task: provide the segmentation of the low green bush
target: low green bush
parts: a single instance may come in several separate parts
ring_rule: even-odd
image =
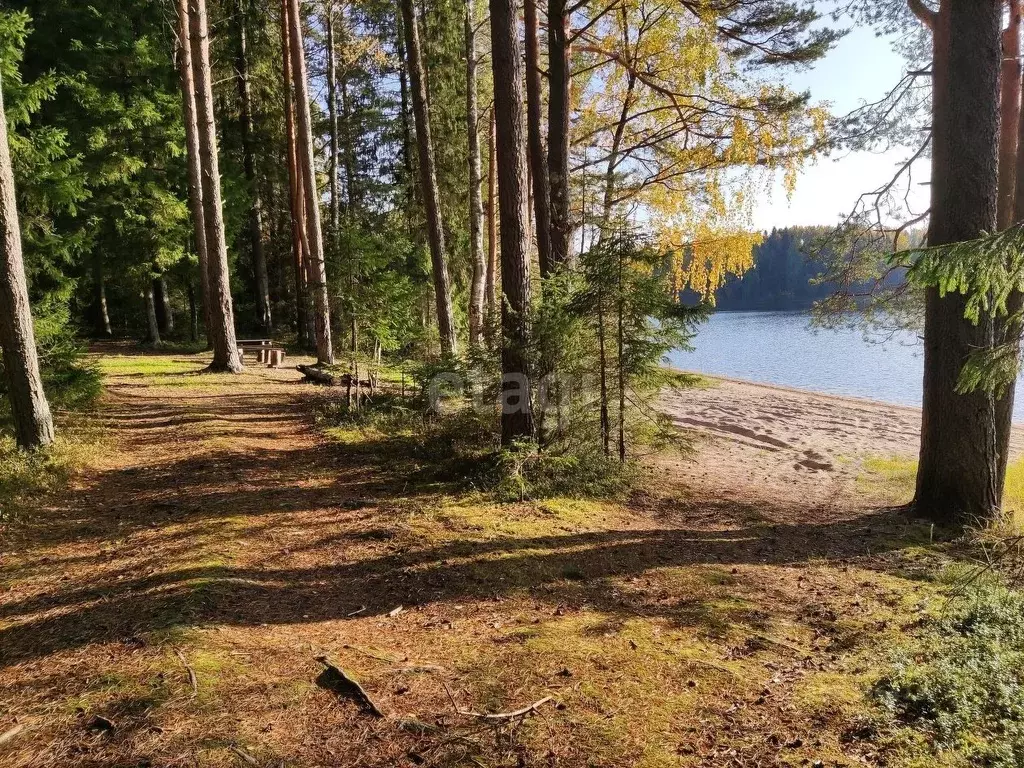
[[[977,580],[938,616],[925,619],[911,643],[895,652],[890,669],[873,686],[872,695],[900,726],[922,733],[934,752],[955,752],[971,765],[993,768],[1013,768],[1024,765],[1024,595],[991,579]]]

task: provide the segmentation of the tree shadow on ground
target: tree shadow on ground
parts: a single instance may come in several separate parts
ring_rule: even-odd
[[[92,577],[53,582],[44,593],[20,599],[9,595],[0,608],[0,665],[7,666],[90,644],[122,640],[152,631],[204,624],[251,626],[343,621],[361,608],[360,617],[384,614],[396,606],[430,606],[465,600],[521,595],[550,605],[587,604],[613,615],[658,617],[688,626],[698,619],[702,607],[683,600],[651,601],[616,590],[612,583],[664,568],[704,565],[794,565],[822,558],[856,561],[901,548],[916,535],[916,528],[895,510],[878,510],[807,524],[771,524],[762,510],[727,502],[660,502],[653,512],[642,513],[643,528],[492,537],[466,530],[464,537],[440,542],[408,536],[409,501],[420,496],[427,507],[436,502],[433,491],[403,481],[404,457],[384,452],[373,457],[313,438],[309,403],[294,395],[262,395],[186,394],[173,403],[118,393],[102,415],[118,426],[127,449],[156,460],[93,475],[87,485],[37,522],[22,543],[25,551],[58,552],[25,566],[25,572],[52,574],[103,565]],[[208,422],[197,410],[215,415],[236,450],[196,450],[181,429]],[[243,563],[216,554],[228,544],[247,550]],[[167,462],[168,441],[182,441],[182,457]],[[272,537],[295,533],[296,544],[281,548]],[[266,448],[266,441],[281,433],[280,447]],[[154,543],[151,554],[141,550],[141,541]],[[60,547],[73,549],[62,561]]]
[[[558,605],[570,599],[565,580],[573,580],[572,601],[631,616],[660,616],[685,622],[692,607],[682,603],[656,604],[632,601],[611,591],[607,580],[642,575],[653,569],[697,565],[793,565],[823,557],[844,560],[879,554],[881,543],[876,535],[865,532],[864,519],[820,525],[758,526],[731,531],[668,529],[593,532],[555,536],[458,541],[359,560],[302,567],[203,565],[130,577],[120,573],[88,585],[60,587],[39,598],[8,602],[0,615],[18,622],[0,630],[0,663],[8,665],[92,642],[112,641],[147,631],[191,624],[264,625],[342,620],[365,605],[359,616],[382,614],[397,605],[411,606],[519,594]],[[872,531],[906,529],[902,520],[890,512],[871,516]],[[322,546],[344,556],[344,543],[335,539]],[[19,622],[19,618],[42,612],[48,615]],[[899,548],[900,539],[892,538],[888,547]]]

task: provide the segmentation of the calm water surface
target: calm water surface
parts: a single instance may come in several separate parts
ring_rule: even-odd
[[[916,333],[866,334],[860,330],[832,330],[812,329],[806,314],[771,312],[724,312],[715,314],[699,331],[694,341],[695,352],[676,351],[670,357],[671,365],[687,370],[826,393],[861,397],[901,405],[920,406],[923,369],[923,349]],[[1024,396],[1017,396],[1013,420],[1024,423]],[[1024,388],[1019,381],[1018,393]]]

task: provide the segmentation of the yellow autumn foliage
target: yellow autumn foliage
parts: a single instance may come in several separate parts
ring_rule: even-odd
[[[752,249],[762,238],[751,226],[753,204],[769,192],[772,180],[780,175],[787,195],[793,192],[799,171],[825,139],[828,111],[810,104],[782,85],[763,81],[736,66],[721,48],[716,12],[708,6],[696,12],[670,0],[623,0],[612,6],[598,6],[582,13],[597,14],[573,24],[582,29],[575,44],[573,96],[578,112],[573,130],[577,155],[588,170],[585,206],[588,220],[602,222],[601,227],[627,212],[636,224],[648,227],[659,242],[676,253],[676,283],[711,299],[728,275],[741,275],[752,266]]]

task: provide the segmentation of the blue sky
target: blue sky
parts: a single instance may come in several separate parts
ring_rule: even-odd
[[[861,193],[876,188],[890,179],[896,168],[910,153],[905,150],[894,150],[884,153],[848,153],[822,158],[801,173],[794,193],[788,201],[779,179],[774,185],[772,191],[759,201],[754,210],[754,224],[759,229],[796,225],[833,224],[852,208]],[[871,27],[854,28],[814,69],[790,74],[787,78],[795,89],[811,91],[812,100],[830,102],[834,114],[844,114],[866,101],[873,101],[884,95],[901,77],[906,68],[904,59],[893,51],[889,40],[877,37]],[[911,195],[919,211],[927,207],[928,189],[920,182],[927,182],[927,163],[918,163]]]

